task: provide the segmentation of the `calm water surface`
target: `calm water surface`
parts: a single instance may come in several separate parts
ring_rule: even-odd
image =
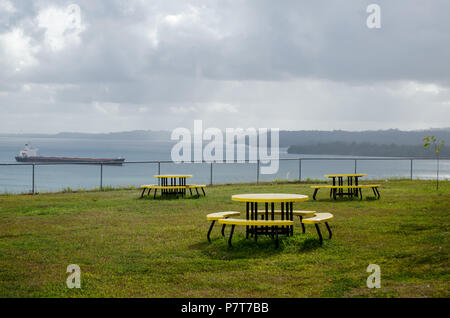
[[[122,157],[129,161],[170,160],[170,153],[173,143],[141,140],[112,140],[45,138],[38,138],[28,139],[16,137],[0,137],[0,163],[15,163],[15,157],[23,147],[25,143],[30,142],[39,149],[39,155],[53,156],[108,158]],[[88,189],[100,186],[100,167],[91,165],[48,165],[35,167],[35,188],[37,192],[55,191],[70,187],[72,189]],[[126,164],[122,166],[103,166],[103,186],[124,186],[156,183],[154,175],[158,173],[158,166],[156,163]],[[392,178],[410,178],[410,160],[359,160],[357,164],[357,172],[368,174],[361,180]],[[257,181],[257,163],[214,163],[212,176],[214,184]],[[30,191],[32,182],[31,166],[0,166],[0,193],[5,192],[17,193]],[[303,160],[301,164],[301,178],[324,179],[324,174],[343,173],[354,173],[354,160]],[[202,163],[188,164],[161,163],[161,173],[181,173],[194,175],[188,183],[210,183],[211,165]],[[279,170],[276,174],[259,176],[259,181],[284,180],[299,180],[299,164],[298,160],[280,161]],[[429,179],[436,178],[436,160],[414,160],[413,167],[413,178]],[[287,154],[285,149],[281,149],[280,158],[321,158],[328,157],[353,159],[351,156],[295,155]],[[440,179],[450,179],[450,160],[440,160]]]

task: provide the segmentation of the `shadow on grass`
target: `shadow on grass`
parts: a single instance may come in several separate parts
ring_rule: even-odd
[[[331,198],[323,199],[317,199],[313,201],[322,202],[332,202],[336,203],[341,202],[349,202],[353,201],[357,202],[368,201],[375,201],[380,200],[376,197],[372,196],[368,196],[366,197],[361,198],[363,199],[352,197],[348,197],[338,198],[335,200]]]
[[[307,238],[300,244],[293,244],[293,246],[297,251],[302,252],[308,252],[322,247],[318,239],[308,238]]]
[[[191,245],[190,248],[202,251],[202,253],[213,259],[229,260],[244,259],[255,259],[271,257],[278,255],[285,252],[308,252],[322,247],[320,244],[318,239],[310,238],[306,238],[301,235],[296,235],[292,237],[287,237],[283,236],[279,237],[279,247],[276,248],[275,240],[265,236],[258,236],[258,240],[255,242],[254,238],[245,239],[245,235],[241,234],[233,236],[232,245],[230,248],[228,244],[228,236],[224,237],[220,236],[211,238],[211,244],[207,240]]]
[[[172,195],[162,196],[158,195],[155,197],[152,195],[145,195],[142,197],[138,197],[139,200],[156,200],[163,201],[182,200],[195,200],[199,199],[204,196],[203,195],[201,196],[194,195],[190,196],[189,195],[185,196],[178,196]]]

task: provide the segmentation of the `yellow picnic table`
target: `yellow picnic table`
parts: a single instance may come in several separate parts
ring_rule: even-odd
[[[326,175],[323,175],[328,178],[332,178],[332,185],[335,186],[343,186],[344,184],[344,178],[347,178],[347,186],[354,186],[352,185],[358,186],[358,178],[366,176],[366,174],[330,174]],[[348,188],[348,192],[344,192],[342,188],[338,188],[336,194],[342,197],[344,195],[354,196],[358,197],[358,189],[356,188]],[[330,196],[331,196],[333,192],[332,188],[330,191]]]
[[[154,175],[154,177],[160,179],[160,186],[165,188],[161,188],[161,195],[173,194],[177,194],[186,195],[186,179],[194,176],[187,174],[186,175],[180,174],[165,174],[163,175]]]
[[[274,221],[276,214],[281,216],[281,220],[293,221],[293,202],[300,202],[308,200],[308,196],[299,194],[271,193],[258,193],[256,194],[240,194],[231,196],[233,201],[244,202],[246,203],[246,220],[258,220],[258,215],[263,215],[265,220],[270,220]],[[276,235],[280,234],[284,234],[288,236],[293,235],[293,225],[283,226],[279,229],[273,226],[261,226],[256,225],[252,226],[246,226],[246,235],[247,239],[251,235],[257,240],[257,235],[268,235],[272,237],[274,236],[274,231],[276,231]],[[280,211],[275,212],[275,204],[280,205]],[[230,234],[230,243],[232,234]]]

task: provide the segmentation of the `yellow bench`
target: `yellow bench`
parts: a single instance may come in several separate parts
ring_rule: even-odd
[[[183,190],[187,188],[187,186],[167,186],[149,185],[141,185],[141,187],[139,188],[144,189],[143,190],[141,194],[141,199],[144,195],[146,190],[148,189],[148,195],[150,195],[152,189],[155,190],[154,193],[154,198],[156,197],[157,191],[158,190]],[[178,192],[174,192],[174,194],[178,195],[180,193]]]
[[[242,226],[256,226],[273,227],[275,233],[276,243],[276,249],[279,245],[278,234],[278,226],[292,226],[294,221],[288,220],[254,220],[240,219],[224,218],[218,220],[219,224],[228,225],[232,225],[229,238],[228,243],[231,248],[232,244],[232,238],[234,231],[235,225]],[[257,239],[257,235],[255,231],[255,242]]]
[[[346,185],[338,186],[329,185],[325,185],[321,186],[311,186],[312,189],[314,189],[313,199],[316,200],[316,195],[319,189],[331,189],[330,196],[332,195],[335,200],[337,195],[352,194],[350,193],[337,193],[337,191],[335,190],[342,189],[356,189],[358,194],[358,190],[359,192],[360,199],[362,199],[362,193],[361,189],[366,188],[372,188],[373,191],[375,195],[379,200],[380,198],[380,194],[378,190],[379,185]]]
[[[204,188],[207,186],[203,184],[191,184],[193,185],[189,185],[185,186],[189,189],[191,196],[192,194],[192,189],[195,189],[196,191],[198,196],[200,196],[198,191],[199,187],[202,191],[204,195],[205,196],[206,196],[206,192],[205,194]]]
[[[330,228],[328,224],[329,221],[333,220],[334,216],[330,213],[324,212],[326,213],[316,213],[315,216],[308,218],[304,218],[301,223],[308,224],[314,224],[316,228],[319,238],[321,246],[323,241],[319,226],[320,223],[325,223],[326,226],[329,233],[329,239],[331,239],[332,235],[331,229]]]
[[[212,221],[209,229],[207,234],[207,238],[209,242],[211,242],[210,238],[210,234],[216,221],[233,216],[239,216],[241,212],[233,211],[227,211],[223,212],[217,212],[208,214],[206,217],[208,221]],[[222,225],[222,231],[221,229],[222,236],[225,236],[224,229],[225,231],[225,224]]]
[[[141,194],[141,199],[144,195],[146,190],[148,189],[148,194],[149,196],[151,191],[156,185],[154,184],[150,184],[152,185],[142,185],[141,184],[140,189],[144,189],[143,190]]]
[[[303,222],[302,224],[302,219],[305,217],[311,217],[315,215],[316,211],[310,211],[294,210],[293,212],[293,216],[298,216],[300,220],[300,222],[302,226],[302,232],[305,233],[305,228]],[[263,219],[267,218],[265,216],[266,211],[264,210],[258,210],[258,215],[261,214],[261,218]],[[274,214],[276,215],[280,215],[281,214],[281,210],[274,210]],[[268,211],[268,215],[270,216],[272,212],[270,211]],[[284,215],[285,214],[288,212],[284,211]]]
[[[205,196],[206,196],[205,190],[203,189],[207,186],[203,184],[182,185],[178,185],[170,186],[171,185],[164,186],[160,186],[153,184],[149,184],[151,185],[141,185],[140,188],[141,190],[142,188],[141,199],[144,195],[146,190],[148,190],[147,196],[148,195],[150,195],[151,191],[154,190],[154,199],[156,196],[157,190],[182,190],[189,189],[191,196],[192,194],[192,189],[196,190],[198,196],[200,196],[198,189],[200,188]],[[178,194],[178,192],[175,193]]]

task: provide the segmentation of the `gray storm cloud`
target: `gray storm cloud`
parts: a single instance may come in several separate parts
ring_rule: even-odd
[[[450,22],[447,17],[450,7],[447,1],[250,1],[21,1],[0,0],[0,132],[45,132],[74,131],[99,132],[144,129],[172,129],[180,126],[191,127],[194,119],[202,119],[208,127],[274,127],[282,129],[348,129],[352,130],[393,128],[410,129],[450,126],[450,62]],[[368,29],[366,8],[372,2],[381,6],[381,29]]]

